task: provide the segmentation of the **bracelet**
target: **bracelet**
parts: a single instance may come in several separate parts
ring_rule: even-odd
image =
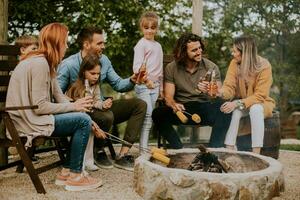
[[[240,100],[237,100],[237,105],[239,110],[244,110],[245,108],[245,104],[241,101],[243,100],[238,99]]]

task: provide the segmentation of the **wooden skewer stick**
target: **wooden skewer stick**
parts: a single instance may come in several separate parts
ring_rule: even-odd
[[[196,123],[200,123],[201,121],[201,117],[197,114],[192,114],[186,111],[182,111],[183,113],[188,115],[191,116],[192,120]]]

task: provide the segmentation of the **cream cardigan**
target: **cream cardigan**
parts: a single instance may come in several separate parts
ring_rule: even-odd
[[[16,67],[12,74],[8,88],[6,102],[6,107],[15,106],[38,105],[38,109],[32,110],[23,110],[9,111],[9,114],[13,121],[16,128],[21,135],[27,136],[29,140],[40,135],[50,136],[54,130],[54,118],[53,114],[63,113],[75,111],[75,107],[74,104],[69,102],[63,94],[56,79],[50,77],[50,72],[48,63],[43,55],[37,55],[21,61]],[[55,101],[51,101],[51,92],[52,94],[52,99]],[[29,142],[26,146],[30,146]]]
[[[262,67],[261,71],[254,76],[250,78],[247,89],[246,86],[245,80],[239,79],[238,70],[239,65],[237,63],[234,59],[230,63],[222,89],[224,99],[231,99],[235,97],[241,98],[247,109],[254,104],[259,103],[263,105],[264,109],[264,117],[272,117],[272,112],[275,106],[275,101],[269,96],[270,90],[272,83],[272,71],[270,63],[265,59],[259,56],[258,61]]]

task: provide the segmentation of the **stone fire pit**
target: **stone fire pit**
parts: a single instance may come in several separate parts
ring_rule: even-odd
[[[134,173],[134,187],[136,192],[145,199],[168,199],[181,200],[204,199],[209,199],[213,200],[220,199],[229,199],[236,200],[253,199],[257,200],[264,199],[271,199],[272,197],[279,196],[279,193],[284,190],[283,166],[275,159],[247,152],[234,152],[224,149],[207,149],[231,166],[229,173],[215,173],[191,171],[186,170],[190,163],[199,151],[198,149],[182,149],[176,150],[168,151],[171,162],[168,168],[151,159],[150,155],[144,155],[137,158],[135,162]]]

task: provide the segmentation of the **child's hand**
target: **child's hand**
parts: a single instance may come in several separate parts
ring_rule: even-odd
[[[162,89],[160,89],[159,94],[159,95],[158,99],[162,99],[160,100],[164,99],[164,93]]]
[[[132,81],[135,85],[136,84],[138,75],[138,73],[134,73],[134,74],[130,76],[131,83]]]
[[[92,128],[94,135],[98,138],[105,139],[107,137],[104,131],[101,129],[100,128],[97,124],[96,122],[92,121]]]
[[[112,104],[112,98],[109,98],[104,101],[103,102],[103,107],[102,105],[103,109],[107,109],[111,108]]]
[[[149,80],[148,79],[147,75],[148,75],[147,69],[142,75],[141,80],[143,81],[141,82],[145,84],[149,81],[151,80]],[[151,82],[152,82],[153,81],[151,81]]]
[[[147,88],[150,89],[154,89],[155,87],[154,83],[150,80],[148,78],[148,81],[147,79],[145,83]]]

